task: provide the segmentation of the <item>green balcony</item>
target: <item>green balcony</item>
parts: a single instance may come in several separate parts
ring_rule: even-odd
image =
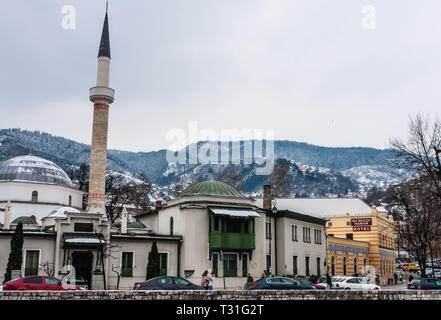
[[[209,240],[210,250],[255,250],[255,235],[250,233],[238,233],[216,232],[209,232]]]

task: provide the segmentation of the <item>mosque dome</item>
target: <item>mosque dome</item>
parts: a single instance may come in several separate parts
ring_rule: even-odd
[[[34,215],[30,215],[32,216],[22,216],[17,218],[12,221],[11,225],[17,225],[20,223],[22,223],[24,225],[38,225],[36,218]]]
[[[40,183],[59,185],[73,187],[72,181],[69,178],[65,171],[64,171],[54,163],[48,160],[32,155],[27,155],[25,156],[18,156],[0,163],[0,181],[20,181]]]
[[[209,180],[210,181],[205,181],[194,184],[190,186],[181,193],[179,197],[203,195],[219,196],[241,198],[247,198],[233,187],[223,182],[219,181]]]

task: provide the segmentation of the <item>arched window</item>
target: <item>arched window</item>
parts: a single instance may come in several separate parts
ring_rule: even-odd
[[[170,217],[170,235],[173,235],[174,227],[173,217]]]
[[[363,273],[366,274],[367,272],[366,268],[367,262],[367,261],[365,258],[363,261]]]
[[[354,258],[354,274],[357,274],[358,273],[357,258]]]
[[[336,257],[332,256],[331,261],[331,275],[335,275],[335,258]]]
[[[346,275],[347,273],[346,256],[345,258],[344,256],[343,261],[343,275]]]
[[[34,190],[32,193],[32,203],[34,203],[38,202],[38,192]]]
[[[73,196],[69,195],[68,206],[71,207],[72,205],[72,197]]]

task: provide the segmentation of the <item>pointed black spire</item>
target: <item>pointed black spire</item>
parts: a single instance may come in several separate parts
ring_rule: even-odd
[[[108,4],[106,2],[106,11],[104,23],[102,33],[100,45],[99,50],[98,57],[102,56],[106,57],[111,58],[110,51],[110,41],[109,34],[108,21],[107,8]]]

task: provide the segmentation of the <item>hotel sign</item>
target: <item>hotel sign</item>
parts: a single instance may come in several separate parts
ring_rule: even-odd
[[[372,219],[373,218],[355,218],[351,219],[351,226],[353,227],[353,231],[371,231]]]

